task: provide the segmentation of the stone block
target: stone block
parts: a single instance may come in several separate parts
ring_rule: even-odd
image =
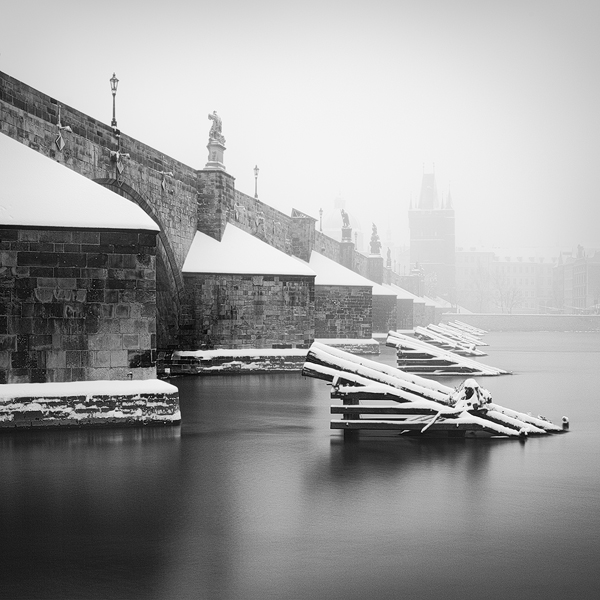
[[[114,312],[115,304],[100,304],[99,307],[100,308],[99,312],[99,316],[103,318],[104,319],[112,319],[114,316]]]
[[[131,318],[129,319],[122,319],[118,321],[119,327],[119,332],[123,334],[130,334],[139,333],[136,329],[136,325],[137,320]]]
[[[104,293],[104,302],[109,303],[117,303],[120,301],[120,297],[119,290],[111,289],[107,289]]]
[[[128,350],[131,349],[140,349],[140,344],[139,335],[131,334],[123,334],[123,348]]]
[[[114,269],[135,269],[137,263],[137,259],[136,255],[132,254],[113,254],[108,257],[108,267]]]
[[[48,370],[65,369],[66,367],[66,351],[53,349],[47,353],[46,360],[46,367]]]
[[[86,244],[96,245],[100,244],[100,232],[84,230],[73,232],[73,241],[77,243]]]
[[[58,254],[47,252],[46,253],[40,252],[32,252],[24,251],[18,253],[17,260],[17,264],[20,266],[50,266],[54,267],[58,266]]]
[[[57,279],[57,287],[60,289],[76,289],[77,287],[77,280],[74,278],[71,278],[61,277]]]
[[[87,302],[96,302],[101,303],[105,302],[105,289],[92,289],[87,290],[86,297]]]
[[[17,241],[19,238],[19,229],[6,228],[2,228],[0,231],[0,240],[6,241]]]
[[[117,232],[111,231],[101,231],[99,242],[102,245],[108,245],[119,246],[121,247],[135,249],[138,243],[138,234],[134,232],[121,231]]]
[[[86,272],[95,269],[105,269],[108,265],[108,254],[86,254]]]
[[[76,253],[59,253],[58,256],[58,267],[87,267],[87,258],[85,255]]]
[[[40,242],[40,231],[38,230],[21,229],[19,232],[19,240],[21,241]]]
[[[129,363],[128,356],[128,350],[115,350],[110,352],[110,364],[111,368],[127,367]]]
[[[105,368],[110,367],[110,363],[111,351],[105,350],[100,351],[91,351],[90,356],[90,368]]]
[[[54,269],[54,275],[58,278],[72,278],[77,279],[82,277],[82,273],[83,269],[76,267],[58,267]]]
[[[87,378],[90,380],[95,381],[110,380],[110,374],[111,370],[109,364],[105,367],[95,367],[87,369]]]
[[[74,368],[81,367],[81,352],[74,350],[66,350],[66,368]]]
[[[81,269],[80,277],[88,278],[105,281],[108,275],[108,270],[105,268],[91,268],[87,268]]]
[[[46,230],[40,230],[40,234],[39,239],[44,242],[65,243],[72,243],[72,238],[73,232],[68,230],[56,230],[48,229]]]
[[[52,335],[30,335],[29,338],[29,345],[30,349],[35,350],[52,350]]]
[[[85,381],[86,379],[86,369],[81,367],[77,367],[79,368],[74,368],[70,369],[70,373],[71,381]]]
[[[17,267],[17,252],[13,251],[0,251],[0,268],[5,267]]]
[[[95,334],[99,333],[100,329],[100,325],[101,319],[97,316],[91,316],[89,315],[85,317],[84,322],[83,329],[86,334]]]

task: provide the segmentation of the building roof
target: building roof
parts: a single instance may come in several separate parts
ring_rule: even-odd
[[[0,163],[2,167],[0,177],[0,225],[43,227],[128,229],[158,231],[159,227],[139,206],[53,160],[3,134],[0,134]]]
[[[232,224],[228,222],[220,242],[213,238],[201,232],[197,231],[183,266],[183,273],[208,273],[231,274],[313,276],[317,275],[306,263],[298,260],[273,247]]]

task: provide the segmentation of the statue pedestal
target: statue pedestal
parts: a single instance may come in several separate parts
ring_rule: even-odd
[[[367,278],[376,283],[381,284],[383,283],[383,257],[378,254],[370,254],[367,258]]]
[[[342,226],[342,242],[352,242],[352,227]]]
[[[339,262],[345,267],[351,270],[354,270],[355,263],[354,258],[355,248],[354,243],[347,239],[343,239],[340,248],[340,258]]]
[[[223,163],[223,157],[225,149],[226,149],[223,143],[213,139],[210,139],[207,148],[209,153],[208,156],[209,159],[205,166],[205,169],[209,169],[226,171],[225,167]]]

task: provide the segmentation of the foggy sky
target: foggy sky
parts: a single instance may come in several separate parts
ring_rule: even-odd
[[[422,173],[435,169],[440,197],[451,193],[456,214],[457,246],[599,246],[598,225],[600,221],[600,158],[599,3],[595,0],[530,0],[308,1],[300,2],[270,1],[108,1],[91,4],[73,0],[39,1],[24,3],[11,2],[0,39],[0,70],[108,124],[113,108],[109,80],[114,70],[120,80],[117,101],[117,125],[124,132],[193,167],[202,169],[207,161],[208,112],[219,112],[227,142],[224,163],[241,191],[254,195],[254,164],[259,166],[259,198],[289,215],[293,206],[317,218],[319,209],[330,212],[338,196],[344,199],[348,211],[361,219],[366,232],[375,221],[383,240],[391,227],[397,244],[408,244],[407,210],[418,197]]]

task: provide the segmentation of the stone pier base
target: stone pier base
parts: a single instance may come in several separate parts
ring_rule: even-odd
[[[220,350],[194,351],[175,351],[168,356],[164,353],[160,353],[157,365],[157,372],[160,377],[168,377],[184,375],[211,375],[301,372],[307,353],[307,349],[222,349]]]
[[[37,428],[60,428],[110,426],[115,427],[161,425],[175,425],[181,422],[178,388],[168,383],[156,380],[100,381],[33,384],[8,384],[0,386],[0,431]]]
[[[163,352],[159,353],[157,365],[157,373],[159,377],[171,377],[185,375],[215,375],[301,372],[308,352],[308,348],[269,348],[267,349],[227,349]],[[380,344],[372,338],[362,339],[321,339],[315,340],[355,354],[380,354]]]
[[[375,338],[357,339],[334,338],[328,339],[319,338],[314,341],[327,345],[332,346],[336,348],[353,354],[362,355],[376,355],[380,354],[380,344]]]

